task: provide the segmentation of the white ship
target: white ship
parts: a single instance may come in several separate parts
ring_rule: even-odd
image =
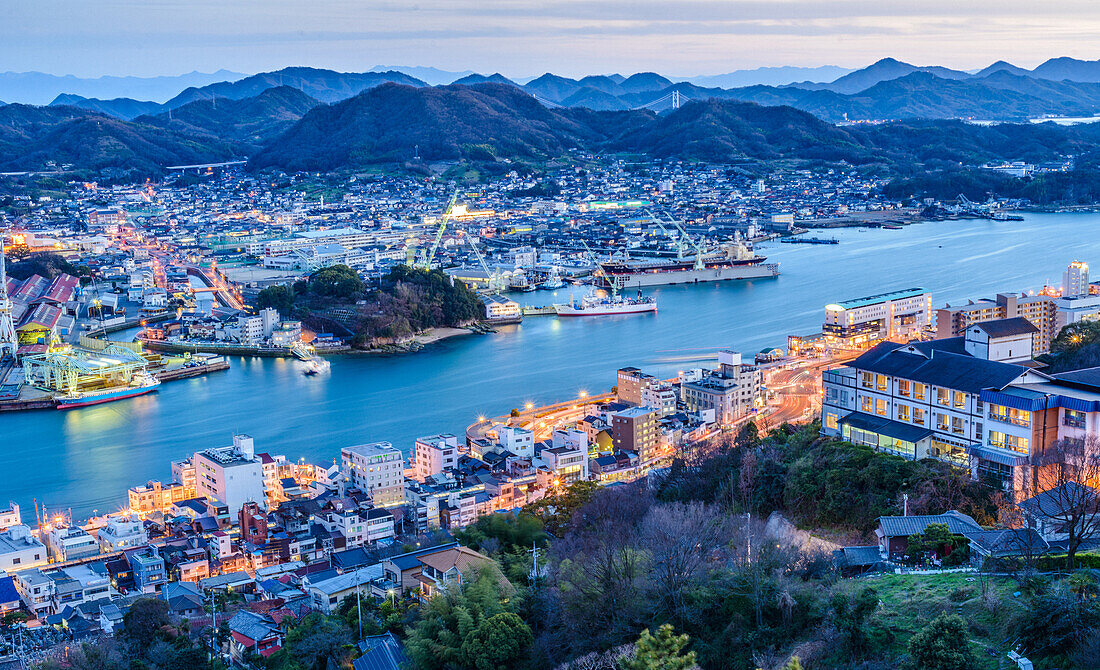
[[[594,316],[656,312],[657,308],[656,298],[640,296],[630,298],[619,295],[603,296],[591,293],[584,296],[580,301],[576,301],[566,304],[554,304],[556,315],[563,317]]]

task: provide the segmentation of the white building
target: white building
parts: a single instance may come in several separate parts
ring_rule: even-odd
[[[457,464],[458,454],[458,442],[457,437],[451,434],[440,434],[416,439],[413,465],[415,478],[422,482],[434,475],[440,474],[446,470],[454,468]]]
[[[640,393],[641,406],[655,410],[659,418],[665,417],[675,413],[677,405],[677,394],[675,388],[670,384],[661,383],[643,388]]]
[[[687,412],[702,415],[713,411],[715,421],[721,424],[729,424],[763,403],[763,375],[757,366],[743,363],[740,353],[729,350],[719,352],[719,370],[710,372],[697,381],[681,383],[681,398]]]
[[[120,517],[109,517],[106,524],[97,531],[97,539],[101,553],[109,553],[141,546],[148,544],[149,538],[142,521],[135,517],[124,516]]]
[[[497,431],[500,444],[508,451],[517,456],[530,458],[534,455],[534,435],[533,431],[521,427],[507,426],[501,426]]]
[[[15,525],[0,533],[0,570],[10,573],[35,567],[46,563],[48,554],[46,546],[32,535],[29,527],[24,525]]]
[[[19,504],[13,502],[9,502],[9,506],[4,509],[0,509],[0,531],[5,530],[13,526],[22,524]]]
[[[922,288],[910,288],[826,305],[822,331],[824,335],[855,344],[890,338],[915,338],[932,325],[932,311],[931,294]]]
[[[344,480],[348,485],[353,486],[370,495],[375,506],[390,507],[404,505],[404,459],[402,453],[389,442],[374,443],[342,448],[341,453],[341,473]]]
[[[204,450],[195,454],[193,460],[195,471],[197,495],[215,499],[225,504],[231,517],[235,517],[245,502],[255,502],[266,509],[266,501],[262,462],[255,454],[253,439],[246,435],[234,435],[232,446]]]
[[[1080,261],[1072,261],[1063,274],[1063,283],[1062,298],[1080,298],[1089,295],[1089,269],[1087,263]]]
[[[46,536],[46,544],[50,554],[55,561],[63,562],[98,555],[100,551],[97,539],[82,528],[78,527],[53,527]]]

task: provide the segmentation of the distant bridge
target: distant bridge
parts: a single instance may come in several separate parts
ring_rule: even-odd
[[[166,167],[165,169],[173,171],[199,170],[225,167],[244,164],[248,161],[242,160],[230,161],[214,163],[187,165],[171,166]]]

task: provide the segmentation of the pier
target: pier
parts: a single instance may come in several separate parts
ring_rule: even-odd
[[[800,237],[799,237],[787,237],[779,240],[780,243],[793,244],[805,244],[828,245],[834,245],[839,244],[839,239],[835,238]]]

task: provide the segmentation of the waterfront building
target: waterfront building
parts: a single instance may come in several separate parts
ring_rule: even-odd
[[[917,338],[932,325],[931,294],[922,288],[910,288],[826,305],[822,332],[828,337],[834,338],[845,345],[858,346],[878,340],[897,338]]]
[[[262,460],[255,455],[253,438],[247,435],[234,435],[232,446],[209,449],[195,453],[193,460],[196,476],[196,494],[225,503],[230,515],[236,514],[246,502],[256,502],[266,507]]]
[[[1072,261],[1063,274],[1062,298],[1081,298],[1089,295],[1090,291],[1089,274],[1089,268],[1087,263],[1080,261]]]
[[[681,399],[687,412],[699,415],[714,413],[711,420],[723,425],[731,423],[763,402],[763,373],[757,366],[743,363],[740,353],[729,350],[719,351],[719,369],[704,374],[697,381],[682,381],[681,386]]]
[[[1051,343],[1060,328],[1057,323],[1057,307],[1055,299],[1047,295],[1007,294],[997,294],[994,300],[984,299],[953,307],[948,305],[935,311],[935,331],[937,340],[962,336],[970,325],[985,322],[1009,318],[1021,317],[1026,319],[1038,329],[1033,335],[1033,354],[1040,355],[1049,352]]]
[[[46,563],[48,554],[46,546],[33,535],[29,527],[21,524],[12,526],[0,533],[0,570],[10,573],[35,567]]]
[[[485,319],[491,322],[502,323],[514,323],[522,320],[522,312],[520,304],[501,295],[497,294],[488,294],[481,297],[485,310]]]
[[[96,537],[79,527],[68,527],[58,526],[50,529],[46,536],[46,545],[52,559],[57,562],[63,562],[98,555],[100,551]]]
[[[414,477],[419,481],[423,482],[434,475],[440,474],[456,466],[458,457],[458,438],[450,433],[416,438],[413,465]]]
[[[642,372],[637,367],[627,367],[617,370],[616,399],[620,402],[635,406],[642,405],[642,390],[652,385],[657,385],[661,382],[656,377]]]
[[[632,407],[618,412],[612,415],[612,434],[615,451],[628,451],[637,454],[643,463],[656,458],[659,447],[656,414],[654,410],[643,407]]]
[[[97,538],[101,553],[111,553],[141,546],[147,544],[149,540],[148,535],[141,520],[130,516],[121,516],[119,517],[108,517],[105,525],[97,531]]]
[[[143,518],[154,512],[166,512],[173,504],[196,497],[193,481],[193,467],[190,486],[175,482],[164,484],[154,480],[148,482],[144,485],[128,488],[128,497],[129,513],[138,515]]]
[[[11,527],[22,524],[20,508],[17,503],[9,501],[8,507],[0,510],[0,531],[6,530]]]
[[[500,443],[503,448],[514,455],[529,458],[534,456],[534,435],[533,431],[521,427],[504,425],[497,428],[498,438]]]
[[[404,504],[404,475],[403,468],[404,458],[400,451],[388,442],[375,443],[342,448],[341,453],[341,475],[345,482],[369,495],[374,505],[382,507],[392,507]]]

